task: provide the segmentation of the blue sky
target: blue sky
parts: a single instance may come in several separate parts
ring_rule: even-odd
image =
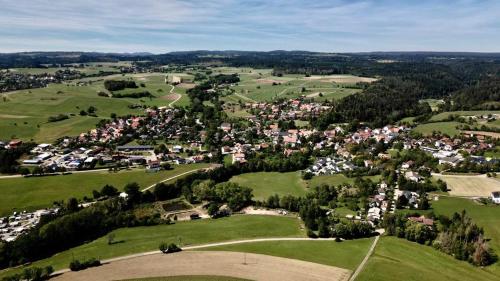
[[[0,52],[35,51],[66,51],[147,52],[160,53],[185,50],[299,50],[341,52],[376,51],[469,51],[500,52],[500,0],[336,0],[326,1],[276,0],[140,0],[0,0]]]

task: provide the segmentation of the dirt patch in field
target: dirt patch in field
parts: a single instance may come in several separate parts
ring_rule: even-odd
[[[179,94],[171,93],[173,94],[169,94],[161,97],[161,99],[167,100],[170,101],[174,101],[179,98],[180,95]]]
[[[436,178],[441,179],[447,183],[450,195],[462,197],[486,197],[491,196],[491,192],[496,191],[500,191],[500,181],[495,179],[486,177],[486,175],[434,175]]]
[[[157,254],[138,257],[113,262],[97,267],[77,272],[68,272],[54,278],[52,280],[92,280],[97,281],[168,276],[191,275],[212,275],[227,276],[255,280],[286,280],[290,281],[323,280],[348,280],[351,271],[340,268],[302,261],[256,254],[232,252],[206,252],[187,251],[174,254]]]
[[[376,78],[362,77],[347,75],[330,75],[328,76],[317,76],[305,77],[304,79],[309,81],[330,82],[349,84],[352,84],[360,82],[363,82],[370,83],[378,80]]]
[[[274,83],[279,84],[285,82],[283,81],[271,79],[259,79],[255,80],[257,82],[255,83],[262,84],[272,84]]]
[[[181,83],[177,85],[177,87],[187,89],[191,89],[195,87],[197,85],[194,83]]]
[[[27,118],[30,116],[18,115],[2,114],[0,114],[0,118],[11,119],[20,119]]]

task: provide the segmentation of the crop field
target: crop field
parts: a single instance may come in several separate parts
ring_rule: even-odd
[[[369,259],[365,267],[356,280],[363,281],[398,281],[400,280],[413,281],[455,280],[472,281],[500,280],[500,275],[498,275],[496,269],[491,267],[483,268],[474,267],[465,261],[460,261],[450,256],[440,252],[429,246],[422,245],[399,238],[393,237],[382,237],[377,245],[373,254]]]
[[[459,135],[460,131],[456,129],[456,126],[460,125],[461,123],[453,121],[449,122],[440,122],[421,124],[417,126],[414,130],[416,132],[420,133],[424,135],[432,135],[433,132],[438,132],[451,136]]]
[[[93,128],[99,120],[109,118],[112,112],[118,115],[135,114],[142,114],[142,109],[131,109],[127,106],[135,104],[155,106],[166,106],[172,102],[160,97],[170,94],[171,86],[164,83],[164,74],[135,74],[125,76],[119,75],[109,76],[105,78],[100,77],[83,79],[79,81],[90,81],[87,85],[77,86],[75,81],[62,84],[51,84],[45,88],[16,91],[2,94],[3,98],[0,102],[0,139],[20,138],[26,140],[34,140],[38,142],[51,142],[61,137],[75,135]],[[156,97],[139,99],[129,98],[114,98],[98,96],[97,93],[101,91],[106,92],[103,85],[104,79],[133,79],[137,84],[144,83],[145,87],[138,87],[135,91],[148,91]],[[190,102],[185,94],[186,88],[176,87],[174,92],[183,96],[175,105],[186,105]],[[97,117],[79,116],[80,110],[87,110],[91,105],[97,109],[96,113]],[[63,114],[69,115],[69,119],[57,122],[48,123],[48,117]],[[122,92],[131,91],[127,89]]]
[[[450,195],[464,197],[486,197],[491,196],[491,192],[496,191],[500,191],[500,181],[490,178],[486,177],[486,175],[480,175],[476,176],[468,175],[435,175],[436,178],[443,180],[447,183]]]
[[[84,281],[88,280],[101,281],[113,280],[133,277],[137,278],[155,276],[192,274],[193,275],[222,275],[255,280],[284,280],[291,281],[320,280],[343,281],[349,279],[350,271],[340,268],[296,260],[256,254],[246,254],[230,252],[212,252],[186,251],[169,255],[157,254],[116,261],[102,266],[76,272],[69,272],[53,278],[57,281],[69,280],[74,281]],[[248,261],[243,261],[243,254]]]
[[[260,172],[256,173],[249,173],[236,176],[230,179],[231,182],[235,182],[243,186],[249,187],[253,189],[254,200],[265,200],[270,196],[276,194],[281,196],[286,195],[302,196],[306,194],[307,191],[305,182],[301,179],[300,172],[289,172],[285,173],[273,172]]]
[[[144,169],[139,169],[128,171],[122,171],[115,173],[111,173],[106,170],[93,172],[77,173],[66,175],[38,177],[24,178],[24,177],[0,179],[0,216],[6,215],[13,211],[26,210],[33,210],[46,207],[50,207],[54,201],[65,200],[71,197],[79,198],[80,199],[85,196],[92,197],[92,190],[99,190],[106,184],[112,185],[121,191],[127,183],[136,182],[143,188],[156,183],[160,181],[191,170],[208,167],[208,164],[194,164],[190,165],[180,165],[171,170],[154,173],[146,173]]]
[[[208,219],[202,220],[179,222],[172,225],[163,225],[144,227],[122,228],[112,232],[115,236],[115,240],[121,242],[109,245],[106,236],[72,249],[63,252],[44,260],[34,262],[31,266],[38,266],[53,265],[56,270],[68,267],[69,262],[74,258],[81,259],[93,257],[105,259],[150,251],[156,251],[160,242],[175,243],[180,246],[198,245],[224,241],[271,237],[305,237],[305,232],[300,226],[300,219],[290,217],[247,215],[236,215],[229,217],[213,220]],[[21,268],[0,271],[0,278],[23,269]]]
[[[353,270],[358,266],[368,251],[373,241],[373,238],[367,238],[365,239],[347,240],[340,243],[332,241],[275,241],[238,244],[206,248],[207,251],[228,251],[254,253],[288,258],[301,260]]]
[[[124,281],[250,281],[252,280],[223,276],[219,276],[197,275],[186,275],[184,276],[179,276],[161,277],[145,278],[135,279],[131,279],[121,280]]]

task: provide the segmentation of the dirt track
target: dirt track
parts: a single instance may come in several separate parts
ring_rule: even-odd
[[[169,255],[159,254],[144,256],[114,262],[97,267],[78,272],[68,272],[54,278],[52,280],[70,280],[74,281],[85,280],[101,281],[108,280],[118,280],[135,278],[186,275],[218,275],[236,277],[254,280],[286,280],[291,281],[314,280],[348,280],[351,272],[345,269],[297,260],[255,254],[232,252],[205,252],[188,251]]]

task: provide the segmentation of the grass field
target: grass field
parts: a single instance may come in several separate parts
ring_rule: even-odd
[[[324,184],[336,186],[343,184],[350,184],[354,183],[355,179],[356,178],[349,178],[342,174],[335,174],[333,175],[327,175],[315,176],[309,181],[308,182],[309,187],[319,186],[320,185]],[[368,176],[363,178],[367,178],[375,182],[379,182],[380,176]]]
[[[133,74],[124,76],[120,75],[84,79],[80,81],[92,81],[92,83],[85,86],[77,86],[75,80],[64,84],[51,84],[45,88],[15,91],[3,94],[4,99],[0,100],[0,139],[20,138],[26,140],[33,139],[38,142],[51,142],[58,138],[69,135],[75,135],[92,129],[99,120],[109,118],[112,112],[118,115],[135,114],[142,114],[143,110],[127,108],[133,104],[165,106],[172,102],[162,97],[169,94],[171,86],[164,83],[165,74]],[[102,91],[106,92],[103,85],[105,79],[133,79],[137,84],[144,83],[146,87],[140,87],[134,91],[148,91],[156,97],[139,99],[127,98],[113,98],[97,96],[98,92]],[[189,104],[185,88],[176,87],[174,92],[183,96],[175,105],[183,106]],[[97,108],[96,113],[98,117],[80,116],[79,111],[88,109],[89,105]],[[47,118],[58,114],[67,114],[71,119],[58,122],[49,123]],[[128,88],[122,92],[132,91]]]
[[[433,121],[437,121],[446,120],[450,115],[467,116],[481,115],[496,114],[500,114],[500,111],[490,111],[484,110],[482,111],[457,111],[443,112],[433,116],[430,120]]]
[[[449,194],[454,196],[469,197],[487,197],[491,196],[491,192],[496,191],[500,191],[500,182],[494,179],[487,177],[483,175],[476,176],[448,175],[443,175],[441,176],[433,176],[439,179],[443,180],[447,183],[449,190],[450,188]]]
[[[245,279],[237,278],[222,276],[201,276],[197,275],[195,276],[191,275],[189,276],[175,276],[165,277],[151,278],[133,279],[121,280],[124,281],[249,281],[251,280]]]
[[[115,236],[115,240],[123,242],[108,245],[106,236],[78,247],[60,253],[50,258],[33,263],[32,266],[38,266],[53,265],[56,270],[66,268],[72,259],[81,259],[93,257],[104,259],[149,251],[158,250],[158,245],[162,242],[175,243],[184,246],[234,240],[270,237],[305,237],[305,231],[301,229],[299,219],[290,217],[247,215],[239,215],[213,220],[202,220],[179,222],[173,225],[162,225],[146,227],[122,228],[112,232]],[[0,271],[0,278],[13,273],[22,270],[21,268]]]
[[[71,197],[82,198],[83,196],[92,197],[92,190],[99,190],[106,184],[110,184],[121,190],[127,183],[136,182],[143,188],[170,177],[192,170],[200,168],[208,167],[209,164],[177,165],[173,170],[163,171],[156,173],[147,173],[143,170],[122,171],[117,173],[110,173],[107,171],[103,171],[83,173],[76,173],[71,175],[67,175],[25,178],[14,178],[0,179],[0,216],[6,215],[15,210],[33,210],[51,206],[54,201],[62,200],[66,200]]]
[[[276,194],[281,196],[288,195],[300,196],[305,195],[307,191],[305,182],[301,179],[300,172],[290,172],[286,173],[272,172],[260,172],[256,173],[249,173],[236,176],[230,179],[230,181],[235,182],[243,186],[249,187],[253,189],[254,200],[265,200],[270,196]]]
[[[374,253],[369,259],[364,269],[356,280],[359,281],[397,281],[401,280],[410,281],[458,280],[466,281],[500,280],[500,275],[490,267],[485,269],[475,267],[464,261],[459,261],[430,247],[407,241],[403,239],[392,237],[382,237],[375,249]]]
[[[340,243],[332,241],[283,241],[263,242],[239,244],[209,248],[205,250],[214,251],[229,251],[255,253],[301,260],[353,270],[358,266],[368,251],[373,241],[373,238],[349,240]]]
[[[423,124],[418,125],[413,131],[418,132],[424,135],[431,135],[434,131],[449,135],[449,136],[453,136],[458,135],[460,134],[459,130],[456,129],[456,126],[461,124],[461,123],[453,121],[449,122],[439,122]]]

